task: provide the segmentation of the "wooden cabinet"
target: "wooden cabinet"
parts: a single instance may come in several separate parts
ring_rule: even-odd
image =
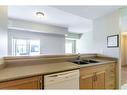
[[[43,85],[43,83],[42,76],[37,76],[33,77],[27,78],[16,80],[5,82],[0,83],[0,89],[42,89]]]
[[[116,80],[115,75],[115,71],[114,73],[115,69],[114,71],[115,66],[114,63],[110,63],[112,64],[108,63],[110,64],[101,65],[86,67],[80,69],[80,89],[114,89],[115,87],[115,78]]]
[[[93,85],[93,89],[105,89],[105,71],[101,71],[103,72],[99,72],[95,74],[95,76],[93,76]],[[95,77],[95,80],[94,78]]]
[[[105,87],[105,76],[106,72],[105,71],[105,67],[103,66],[98,66],[100,65],[96,66],[82,68],[80,70],[80,89],[104,89]]]
[[[86,75],[82,75],[80,78],[80,89],[93,89],[93,74],[90,74]]]
[[[80,89],[115,89],[116,87],[116,68],[115,63],[108,63],[106,64],[98,65],[86,67],[80,68]],[[5,82],[1,82],[0,85],[0,89],[43,89],[43,76],[35,76],[33,77],[25,78],[9,81]]]
[[[106,69],[106,89],[116,89],[116,64],[114,63],[109,63],[111,64],[107,64],[105,65]]]

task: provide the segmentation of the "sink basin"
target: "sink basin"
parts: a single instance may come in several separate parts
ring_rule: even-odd
[[[82,60],[85,62],[94,63],[98,63],[100,61],[92,60]]]
[[[93,60],[89,59],[91,60],[74,60],[73,63],[81,65],[85,64],[98,63],[99,63],[99,61]]]

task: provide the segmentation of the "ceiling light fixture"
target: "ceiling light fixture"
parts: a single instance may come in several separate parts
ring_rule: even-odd
[[[36,12],[36,16],[40,18],[43,18],[44,17],[44,13],[42,12]]]

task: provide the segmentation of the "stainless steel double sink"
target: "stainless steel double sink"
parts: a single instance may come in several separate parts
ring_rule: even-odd
[[[86,59],[84,60],[76,60],[72,61],[73,63],[81,65],[94,63],[99,63],[99,61],[92,59]]]

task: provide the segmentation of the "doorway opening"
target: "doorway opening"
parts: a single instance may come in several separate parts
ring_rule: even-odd
[[[127,89],[127,32],[122,32],[121,35],[121,89]]]

